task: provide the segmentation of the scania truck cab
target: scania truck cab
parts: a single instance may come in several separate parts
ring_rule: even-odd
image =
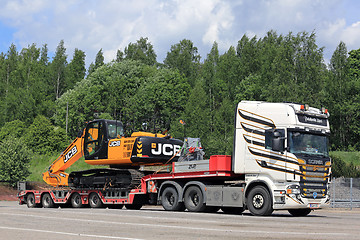
[[[328,120],[329,114],[325,108],[319,109],[296,103],[273,103],[250,101],[241,101],[237,107],[235,122],[234,147],[232,162],[234,174],[245,174],[245,180],[246,186],[245,191],[247,202],[247,206],[251,212],[260,215],[267,215],[273,210],[287,209],[292,215],[307,215],[313,209],[326,207],[330,203],[328,190],[331,162],[328,151],[328,137],[330,133],[330,129]],[[268,191],[270,195],[262,194],[262,191]]]

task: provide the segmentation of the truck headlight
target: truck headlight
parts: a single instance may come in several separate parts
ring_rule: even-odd
[[[293,194],[297,195],[300,194],[300,187],[297,185],[289,185],[288,187],[287,185],[286,192],[288,194]]]

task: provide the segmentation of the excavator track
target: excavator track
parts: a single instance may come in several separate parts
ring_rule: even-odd
[[[144,175],[142,172],[134,169],[124,169],[108,168],[103,169],[93,169],[81,171],[71,172],[69,175],[68,183],[71,188],[76,188],[105,189],[117,188],[120,189],[131,189],[135,188],[140,185],[141,179]]]

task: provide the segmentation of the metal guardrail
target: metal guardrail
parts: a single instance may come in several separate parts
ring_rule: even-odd
[[[353,209],[351,208],[360,208],[360,178],[334,178],[331,181],[330,185],[329,183],[329,190],[331,202],[331,207],[335,208],[340,207]]]

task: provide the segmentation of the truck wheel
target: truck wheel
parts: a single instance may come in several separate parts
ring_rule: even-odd
[[[27,201],[26,199],[27,207],[29,208],[33,208],[37,207],[37,204],[35,202],[35,197],[33,193],[31,193],[27,195]]]
[[[100,208],[104,205],[103,204],[98,194],[94,192],[89,195],[89,204],[91,208]]]
[[[71,197],[71,204],[73,208],[79,208],[83,207],[82,201],[81,197],[79,193],[74,193]]]
[[[55,206],[54,202],[49,193],[45,193],[42,197],[42,206],[45,208],[54,208]]]
[[[241,214],[245,209],[242,207],[221,207],[221,210],[226,214]]]
[[[162,193],[161,198],[161,202],[164,209],[168,211],[183,211],[184,209],[184,204],[183,202],[179,202],[179,196],[177,190],[173,187],[166,187]]]
[[[205,210],[206,206],[206,205],[204,202],[204,197],[202,192],[200,188],[196,186],[191,186],[186,190],[184,198],[185,207],[191,212],[201,212]]]
[[[142,209],[140,208],[144,205],[140,204],[125,204],[125,208],[131,210],[137,210]]]
[[[270,215],[273,211],[272,206],[271,196],[267,189],[265,187],[261,186],[257,186],[252,189],[251,189],[247,198],[247,206],[250,211],[253,215],[262,216],[266,216]]]
[[[307,209],[309,208],[305,209],[291,209],[287,211],[291,214],[291,215],[295,217],[306,216],[311,212],[311,209]]]

